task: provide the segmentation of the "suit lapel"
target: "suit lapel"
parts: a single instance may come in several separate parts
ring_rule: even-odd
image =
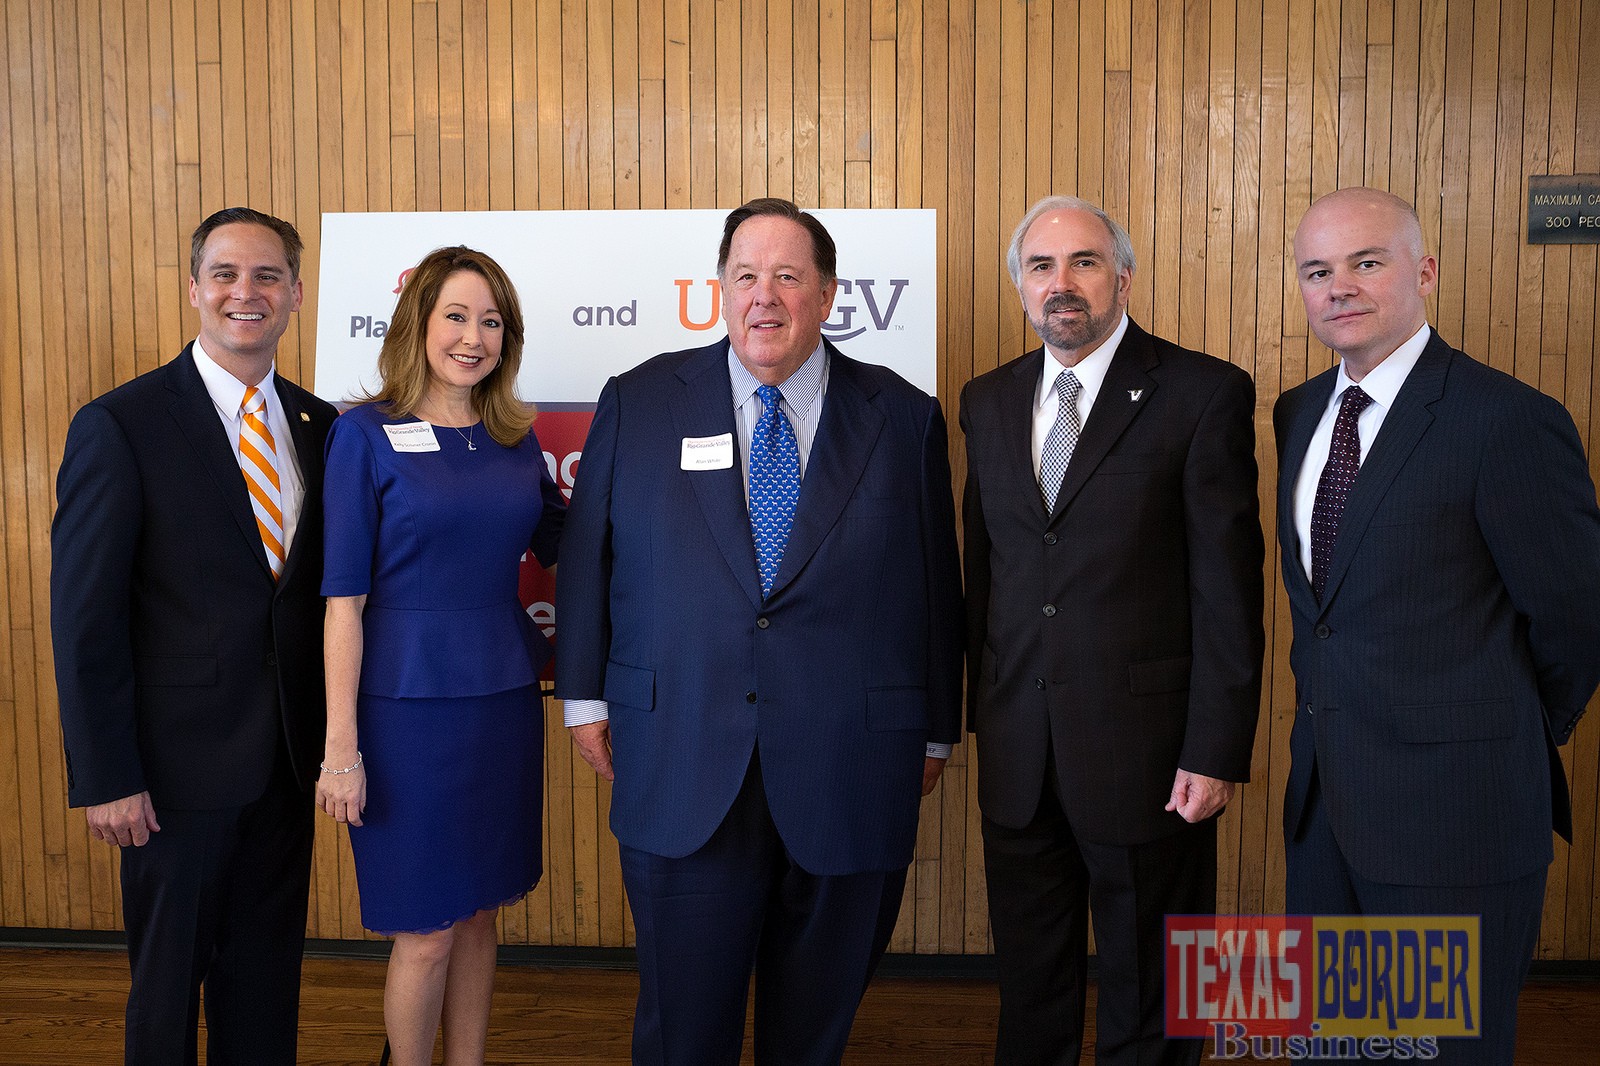
[[[1018,490],[1033,497],[1042,516],[1043,506],[1033,452],[1033,425],[1037,392],[1047,353],[1041,348],[1017,361],[1010,375],[1001,379],[999,397],[999,433],[1004,442],[1005,469],[1016,471],[1023,484]]]
[[[884,423],[884,416],[874,406],[854,363],[828,344],[830,363],[821,417],[808,458],[792,531],[771,590],[775,597],[806,564],[838,520],[861,477]]]
[[[1314,594],[1301,560],[1296,519],[1295,486],[1311,440],[1325,410],[1337,376],[1336,367],[1309,381],[1294,398],[1280,449],[1280,471],[1277,502],[1278,538],[1285,562],[1283,578],[1288,594],[1299,602],[1305,614],[1314,616],[1319,613]]]
[[[1150,401],[1157,388],[1157,381],[1150,375],[1159,362],[1148,334],[1131,321],[1113,357],[1065,474],[1050,521],[1056,522],[1115,443]]]
[[[1324,608],[1331,603],[1376,509],[1435,417],[1428,408],[1441,398],[1451,355],[1449,348],[1435,332],[1398,393],[1392,410],[1388,412],[1350,491],[1333,550],[1323,600]]]
[[[744,496],[742,462],[737,455],[729,469],[698,471],[688,478],[712,538],[753,605],[759,607],[762,601],[750,519]],[[674,423],[679,437],[707,437],[735,433],[734,412],[731,400],[731,381],[727,372],[728,345],[725,340],[690,358],[677,372],[683,387],[671,398]]]
[[[305,552],[304,521],[308,515],[316,517],[321,509],[310,505],[321,500],[322,492],[322,466],[320,450],[314,436],[311,423],[299,401],[280,375],[274,374],[275,389],[288,426],[300,475],[304,494],[299,514],[301,523],[289,548],[289,553],[279,580],[280,587],[292,576]]]
[[[168,410],[195,451],[196,459],[209,475],[217,492],[245,538],[249,548],[268,577],[271,573],[242,474],[213,402],[195,365],[190,347],[186,346],[170,367],[168,388],[174,394]]]

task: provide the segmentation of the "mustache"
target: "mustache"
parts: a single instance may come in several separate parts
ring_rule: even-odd
[[[1082,297],[1071,294],[1060,294],[1047,298],[1042,309],[1043,313],[1047,315],[1058,311],[1069,310],[1078,310],[1086,313],[1090,311],[1089,303]]]

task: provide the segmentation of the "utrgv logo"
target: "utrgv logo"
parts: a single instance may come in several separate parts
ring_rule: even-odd
[[[890,289],[886,306],[880,307],[878,282],[873,279],[842,279],[838,280],[839,296],[859,295],[864,303],[873,328],[880,332],[888,330],[903,291],[910,285],[910,279],[892,279],[887,283]],[[720,286],[716,278],[705,281],[711,292],[709,312],[702,320],[692,320],[690,310],[690,290],[696,283],[690,279],[677,279],[679,324],[685,329],[703,331],[716,327],[720,319]],[[824,322],[822,329],[829,338],[837,342],[847,341],[866,333],[867,325],[853,328],[855,314],[860,308],[852,303],[841,302],[836,295],[834,310],[835,319]]]

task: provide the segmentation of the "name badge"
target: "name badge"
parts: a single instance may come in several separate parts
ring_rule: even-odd
[[[687,471],[729,469],[733,464],[733,436],[730,432],[709,437],[685,437],[682,441],[680,468]]]
[[[389,439],[394,451],[401,453],[424,452],[436,452],[441,449],[430,423],[423,421],[398,425],[384,425],[383,428]]]

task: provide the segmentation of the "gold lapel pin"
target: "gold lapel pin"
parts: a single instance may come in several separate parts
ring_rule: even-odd
[[[305,412],[300,412],[299,418],[303,422],[310,422],[309,414]]]

